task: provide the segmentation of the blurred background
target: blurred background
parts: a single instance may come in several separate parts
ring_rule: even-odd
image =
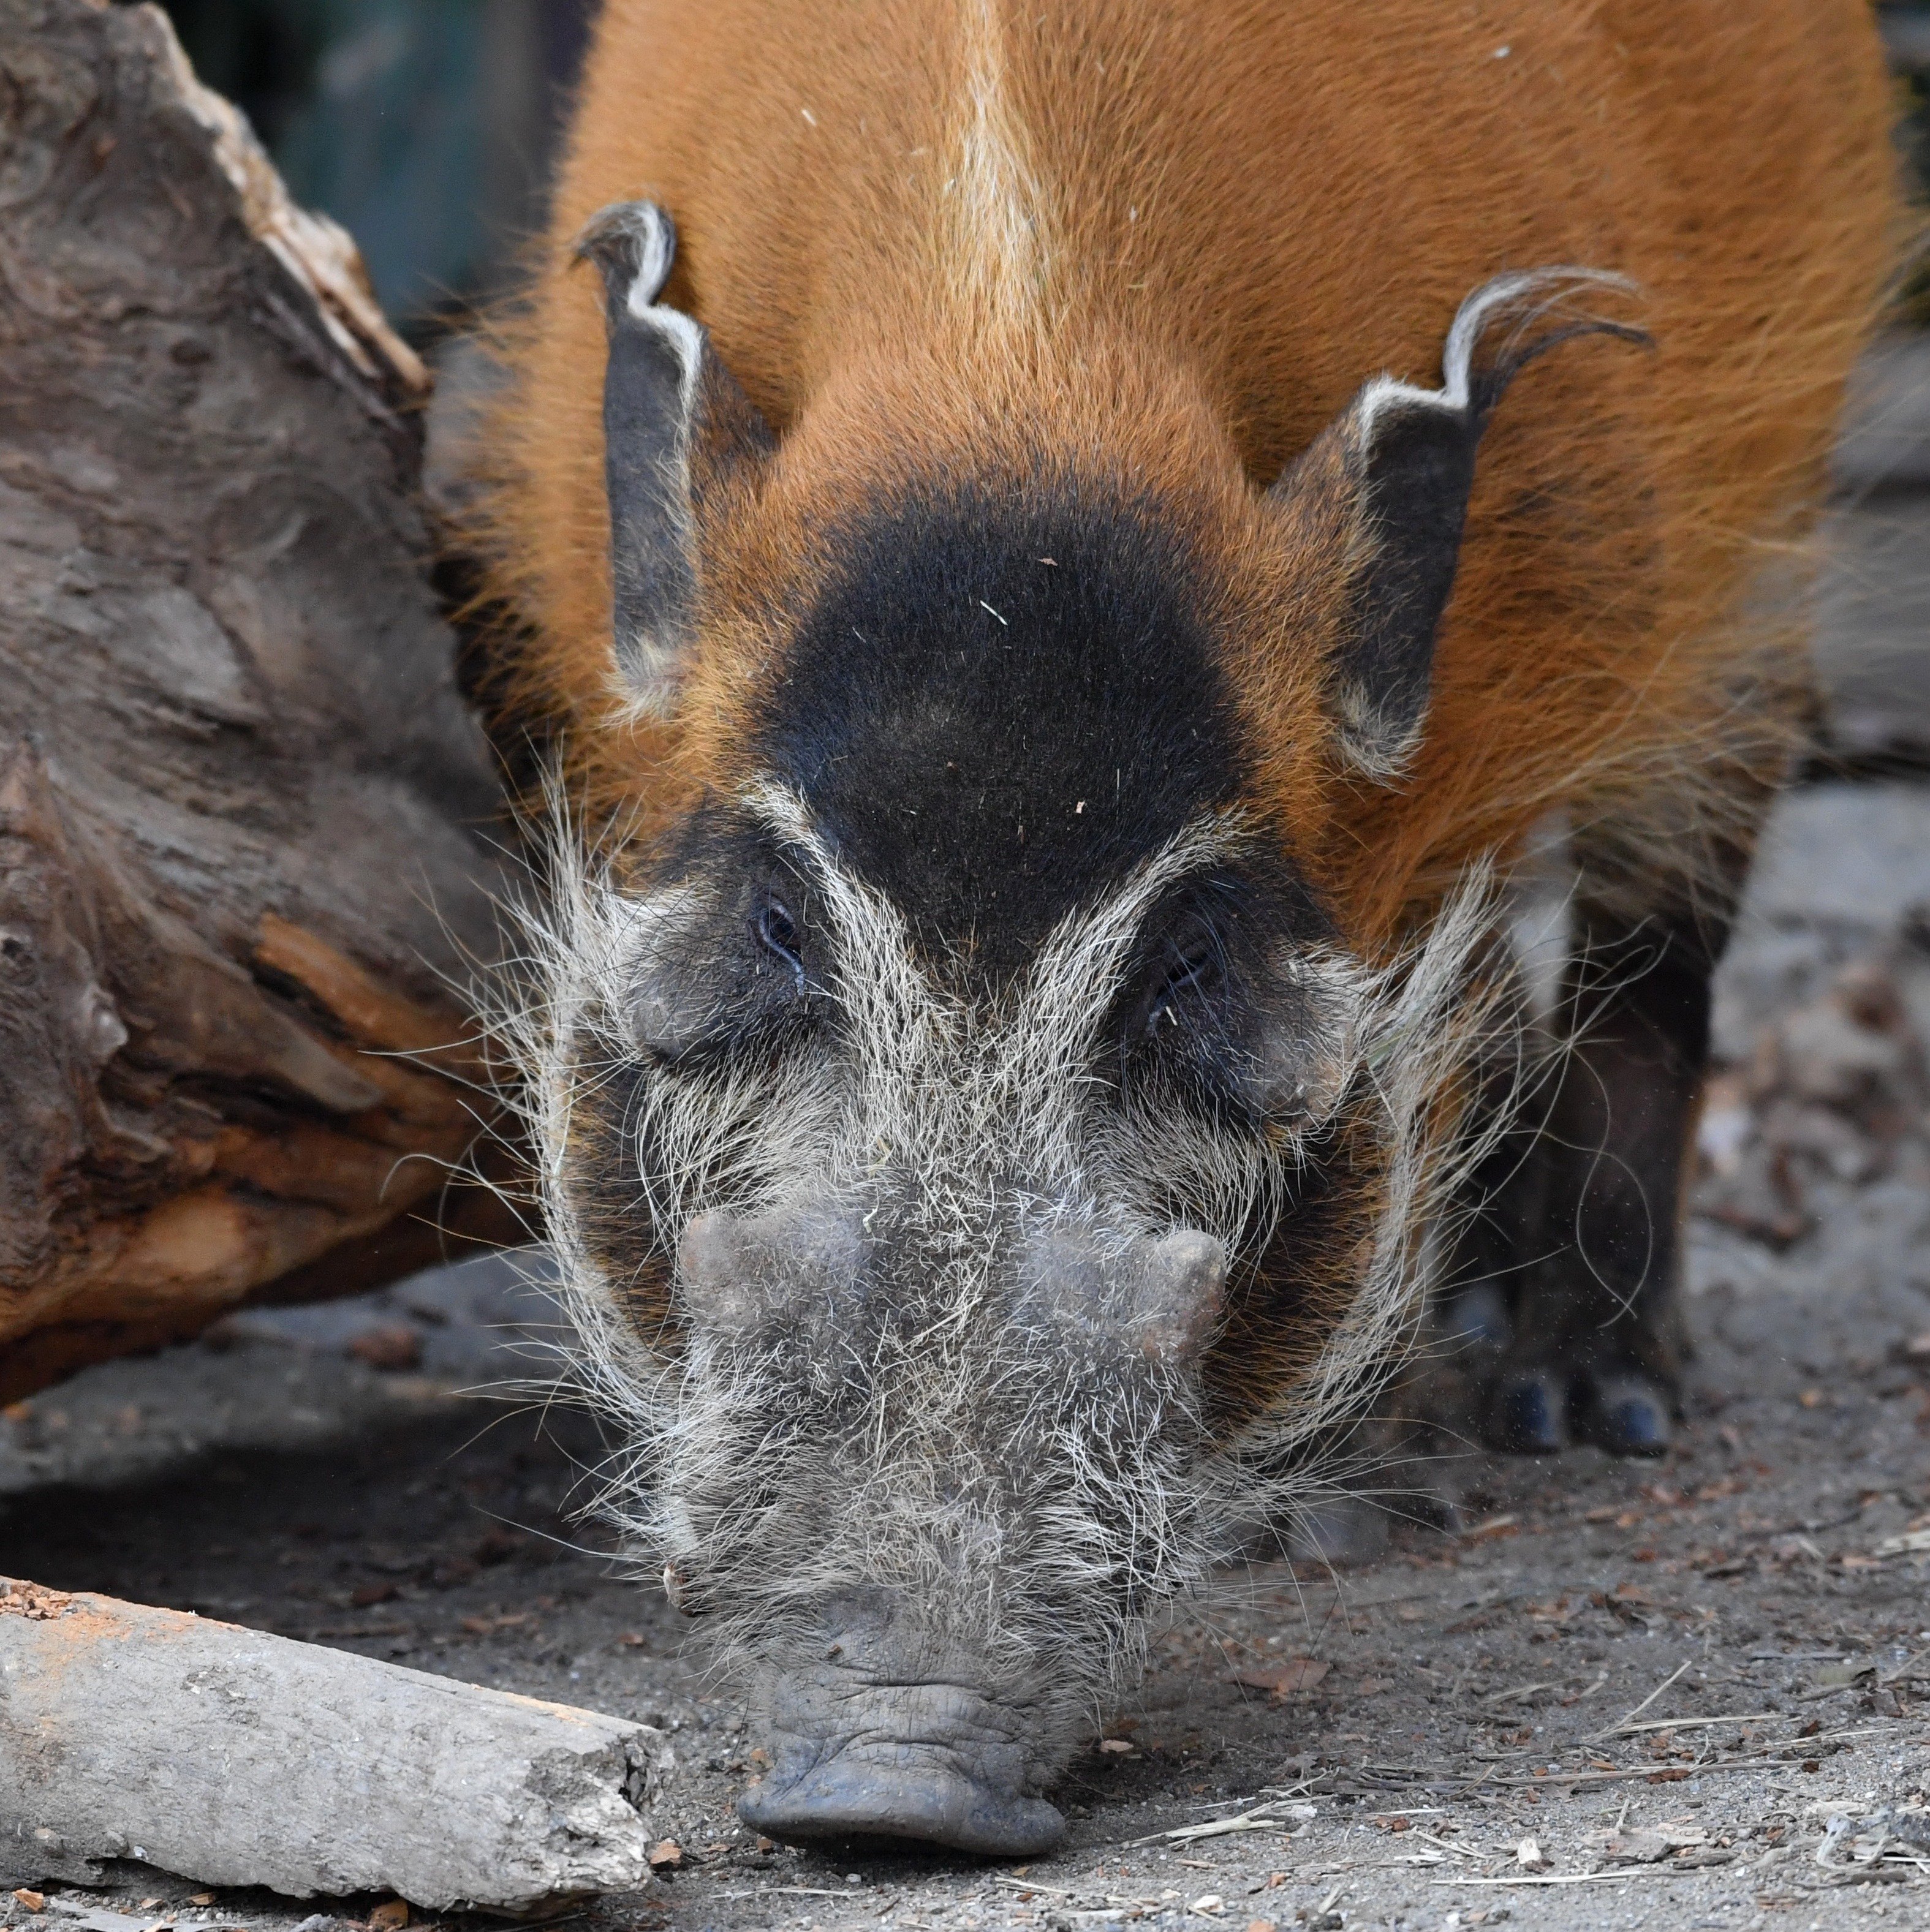
[[[475,303],[500,291],[524,240],[541,224],[548,171],[599,0],[164,0],[200,77],[241,106],[280,167],[296,201],[332,215],[355,236],[384,308],[418,343],[440,334]]]

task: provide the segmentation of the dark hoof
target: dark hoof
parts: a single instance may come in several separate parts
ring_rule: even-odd
[[[1044,1801],[995,1790],[954,1769],[887,1754],[875,1757],[852,1753],[813,1766],[803,1775],[785,1779],[782,1766],[738,1799],[739,1816],[752,1830],[793,1843],[829,1838],[887,1838],[918,1841],[988,1856],[1036,1856],[1050,1850],[1064,1834],[1064,1818]]]
[[[1489,1447],[1502,1452],[1525,1454],[1552,1454],[1565,1448],[1568,1441],[1566,1395],[1561,1382],[1543,1370],[1505,1376],[1496,1390],[1489,1413],[1487,1439]]]
[[[1673,1434],[1669,1401],[1654,1383],[1637,1373],[1604,1378],[1589,1383],[1577,1420],[1580,1438],[1610,1454],[1627,1456],[1658,1457],[1667,1451]]]

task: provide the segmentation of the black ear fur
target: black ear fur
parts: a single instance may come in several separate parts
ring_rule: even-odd
[[[1271,496],[1282,502],[1311,490],[1343,493],[1352,604],[1330,672],[1328,700],[1344,758],[1368,776],[1386,782],[1400,776],[1418,747],[1429,700],[1436,634],[1453,588],[1480,436],[1489,414],[1516,374],[1541,354],[1577,335],[1604,334],[1646,345],[1652,338],[1633,326],[1577,313],[1569,304],[1584,290],[1630,288],[1620,276],[1576,268],[1554,268],[1498,276],[1463,302],[1445,340],[1442,388],[1430,392],[1381,376],[1365,385],[1346,411],[1274,485]],[[1489,353],[1481,354],[1493,325],[1505,319],[1511,326]]]
[[[704,489],[734,461],[763,454],[773,443],[767,428],[710,348],[707,331],[688,315],[656,303],[675,259],[676,232],[669,215],[651,202],[614,203],[594,215],[578,237],[577,256],[594,262],[604,280],[608,343],[604,393],[606,488],[610,513],[614,652],[623,688],[641,711],[662,715],[671,709],[696,604],[695,519]]]

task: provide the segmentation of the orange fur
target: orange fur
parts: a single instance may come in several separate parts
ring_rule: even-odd
[[[1685,832],[1718,824],[1736,773],[1758,773],[1777,754],[1772,692],[1788,628],[1750,613],[1764,566],[1794,559],[1844,380],[1895,242],[1886,86],[1862,0],[1538,0],[1532,5],[1308,0],[607,0],[529,314],[512,331],[513,387],[497,423],[491,533],[500,587],[530,628],[518,664],[522,704],[561,721],[580,792],[647,834],[707,784],[730,778],[744,700],[821,567],[815,533],[887,478],[974,471],[1019,485],[1041,466],[1151,492],[1217,561],[1216,619],[1259,758],[1256,808],[1319,876],[1355,940],[1378,947],[1474,853],[1508,846],[1553,804],[1604,824],[1651,863],[1684,870]],[[1430,384],[1458,302],[1502,268],[1579,263],[1631,276],[1655,354],[1601,340],[1571,344],[1521,377],[1486,437],[1423,751],[1397,787],[1343,778],[1325,752],[1319,656],[1338,575],[1316,532],[1264,513],[1259,493],[1376,373]],[[695,314],[782,443],[768,475],[705,513],[698,633],[678,713],[668,725],[622,720],[612,695],[600,404],[604,327],[594,274],[571,266],[570,238],[605,203],[647,194],[673,212],[682,242],[667,300]]]

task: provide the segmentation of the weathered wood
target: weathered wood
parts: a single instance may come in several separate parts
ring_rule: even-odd
[[[18,1882],[98,1880],[100,1860],[131,1858],[207,1884],[265,1886],[296,1897],[387,1890],[431,1910],[466,1904],[522,1911],[584,1892],[633,1889],[649,1882],[650,1810],[671,1757],[651,1726],[477,1687],[188,1615],[0,1580],[0,1870]]]
[[[352,1244],[343,1282],[360,1287],[427,1247],[384,1235],[393,1217],[435,1196],[474,1132],[471,1022],[448,988],[491,940],[485,828],[500,805],[491,757],[455,686],[453,639],[434,607],[419,482],[425,371],[368,296],[347,236],[296,208],[235,110],[194,81],[159,10],[74,0],[0,0],[0,1400],[88,1359],[190,1333],[254,1289]]]

